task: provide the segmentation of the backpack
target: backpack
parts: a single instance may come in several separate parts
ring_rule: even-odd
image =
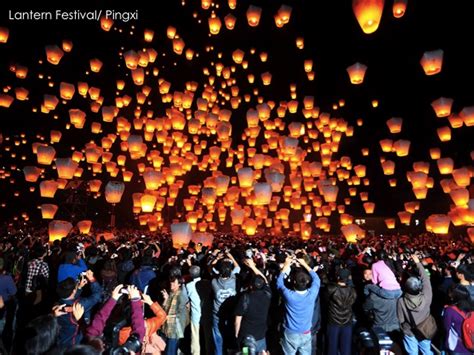
[[[474,312],[465,313],[460,310],[460,309],[456,307],[452,307],[456,312],[462,316],[463,320],[461,328],[462,330],[462,338],[464,345],[468,350],[473,351],[474,349]]]

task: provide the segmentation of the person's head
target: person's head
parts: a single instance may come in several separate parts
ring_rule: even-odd
[[[73,251],[68,251],[64,253],[64,263],[67,264],[74,264],[77,262],[78,258],[77,253]]]
[[[252,280],[252,284],[251,285],[253,290],[260,290],[265,286],[265,282],[264,278],[260,275],[255,275]]]
[[[372,270],[368,268],[363,271],[363,279],[366,281],[371,282],[372,280]]]
[[[338,283],[347,284],[348,284],[349,281],[351,277],[351,273],[350,270],[343,268],[342,268],[338,270],[336,274],[336,279]]]
[[[410,295],[417,295],[421,293],[423,287],[421,279],[418,277],[410,276],[406,281],[404,287],[406,293]]]
[[[298,291],[304,291],[304,290],[308,289],[311,279],[307,272],[303,271],[297,271],[295,277],[295,289]]]
[[[45,247],[39,243],[37,243],[33,246],[32,250],[32,254],[33,258],[37,258],[40,259],[44,257],[46,255],[47,251]]]
[[[103,267],[103,271],[109,271],[116,272],[117,270],[116,264],[114,259],[107,259],[104,263]]]
[[[89,345],[79,344],[73,346],[67,350],[62,354],[66,355],[100,355],[101,353],[91,346]]]
[[[75,295],[77,291],[77,287],[78,287],[77,281],[72,278],[69,277],[59,283],[58,284],[56,290],[59,297],[59,298],[64,299],[74,298]]]
[[[181,268],[178,266],[174,266],[170,268],[169,272],[169,276],[173,278],[181,278],[182,276]]]
[[[228,261],[223,261],[220,265],[219,273],[220,277],[225,278],[229,278],[231,275],[233,268],[232,264]]]
[[[190,277],[193,279],[196,279],[200,277],[201,272],[200,267],[196,265],[192,265],[189,270]]]
[[[466,287],[465,287],[461,285],[455,285],[449,292],[449,296],[453,305],[457,306],[459,309],[465,312],[469,312],[473,310],[472,304],[470,300],[470,296],[469,292]]]
[[[468,265],[464,264],[460,264],[456,270],[456,275],[458,279],[462,282],[471,282],[469,281],[473,278],[468,267]]]
[[[171,277],[169,278],[170,290],[171,292],[175,292],[179,290],[180,286],[180,281],[178,277]]]
[[[53,315],[44,315],[32,320],[21,333],[21,342],[18,341],[16,353],[20,354],[31,355],[43,354],[52,349],[56,344],[57,338],[59,331],[59,326],[56,319]]]

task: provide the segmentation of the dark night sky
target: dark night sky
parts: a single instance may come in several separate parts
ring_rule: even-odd
[[[320,108],[336,117],[342,117],[355,127],[354,138],[343,138],[338,156],[349,155],[354,165],[366,164],[370,181],[370,200],[377,203],[376,215],[392,216],[403,209],[403,203],[415,199],[405,176],[414,161],[430,161],[429,149],[434,146],[442,148],[442,156],[451,156],[459,167],[472,163],[469,154],[474,147],[473,127],[465,127],[452,130],[452,141],[441,144],[436,133],[437,128],[448,124],[446,118],[436,118],[430,103],[441,96],[454,98],[453,113],[473,104],[474,67],[470,53],[474,33],[470,1],[410,0],[404,18],[396,19],[392,16],[392,1],[387,0],[379,30],[371,35],[363,34],[355,19],[349,0],[326,1],[302,0],[284,2],[272,0],[238,1],[236,10],[231,12],[238,18],[235,30],[229,31],[223,27],[218,36],[208,37],[207,18],[211,12],[200,9],[199,1],[190,1],[184,8],[178,0],[157,1],[159,11],[143,7],[145,2],[129,2],[121,8],[116,2],[93,1],[95,6],[54,4],[48,1],[31,8],[21,3],[3,2],[0,6],[0,25],[10,28],[10,42],[0,46],[0,86],[24,86],[32,89],[28,104],[15,102],[10,109],[0,108],[0,131],[5,136],[14,136],[23,131],[33,138],[36,133],[49,134],[50,129],[63,129],[69,107],[80,107],[86,103],[75,96],[70,105],[57,108],[60,119],[52,120],[50,115],[32,114],[31,107],[36,106],[44,92],[58,93],[35,78],[39,72],[51,75],[53,81],[77,82],[86,79],[90,85],[100,86],[106,99],[103,105],[110,105],[115,91],[115,80],[124,75],[123,62],[118,55],[121,45],[126,50],[152,46],[160,53],[172,53],[170,41],[166,37],[166,27],[173,24],[189,46],[200,53],[200,57],[191,62],[171,54],[160,58],[160,74],[173,84],[173,89],[182,90],[184,82],[191,80],[203,82],[202,68],[215,60],[216,52],[223,52],[223,64],[232,65],[231,52],[238,48],[244,50],[249,61],[249,70],[258,77],[260,72],[269,71],[273,73],[272,87],[257,86],[266,100],[290,100],[289,83],[297,83],[298,99],[311,94]],[[102,31],[97,22],[13,22],[8,20],[8,10],[44,9],[69,8],[89,10],[94,8],[139,11],[139,22],[117,23],[126,33],[133,24],[136,28],[134,36]],[[0,200],[9,206],[0,213],[0,221],[20,212],[29,211],[32,216],[40,215],[35,208],[40,202],[37,192],[29,195],[22,172],[15,174],[14,191],[8,181],[0,180]],[[408,139],[412,143],[410,157],[398,158],[392,154],[386,156],[396,162],[398,188],[391,189],[378,161],[382,153],[378,141],[385,138]],[[450,200],[439,188],[440,175],[432,160],[430,174],[437,182],[422,204],[421,216],[448,211]],[[74,42],[72,54],[66,54],[59,66],[39,65],[37,60],[44,57],[44,45],[59,44],[64,38]],[[419,62],[424,51],[444,49],[444,63],[442,73],[426,77]],[[73,129],[64,133],[58,153],[72,145],[80,147],[89,140],[87,123],[83,133]],[[245,111],[257,103],[253,102],[232,113],[234,147],[241,142],[239,136],[246,126]],[[364,83],[358,86],[350,84],[345,67],[357,62],[365,63],[368,67]],[[276,28],[272,17],[282,3],[294,7],[290,23],[281,29]],[[253,29],[246,24],[245,13],[250,3],[264,8],[260,25]],[[384,122],[395,115],[404,119],[402,133],[395,136],[390,134]],[[11,62],[26,65],[30,69],[27,80],[18,80],[8,69]],[[95,57],[105,62],[101,73],[87,76],[88,60]],[[90,201],[88,215],[92,216],[94,210],[104,215],[108,208],[102,198]],[[309,82],[303,69],[303,60],[313,58],[316,80]],[[0,145],[0,165],[7,167],[15,163]],[[145,27],[155,30],[155,38],[151,45],[144,42],[142,34]],[[129,200],[117,210],[125,219],[131,216]],[[222,18],[230,11],[225,0],[215,12]],[[305,36],[305,49],[299,51],[295,45],[296,36]],[[266,50],[269,54],[268,63],[260,63],[257,54]],[[34,162],[35,158],[28,144],[19,148]],[[360,203],[351,206],[348,212],[358,216],[362,210]],[[331,106],[343,98],[347,104],[334,113]],[[370,148],[370,157],[363,157],[359,150],[364,147]],[[164,115],[164,107],[158,104],[153,108],[158,115]],[[217,50],[208,54],[202,49],[209,44]],[[11,195],[15,190],[24,191],[19,198],[13,199]],[[371,99],[378,99],[380,103],[377,109],[371,107]],[[304,121],[302,114],[285,118]],[[203,21],[199,25],[192,15],[194,11]],[[355,126],[358,118],[365,119],[362,127]],[[258,50],[253,57],[247,52],[252,47]],[[241,85],[241,93],[249,92],[249,88]]]

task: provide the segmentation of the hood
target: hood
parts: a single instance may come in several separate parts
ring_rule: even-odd
[[[419,307],[421,306],[423,300],[423,296],[420,292],[420,294],[416,295],[405,294],[404,299],[404,303],[405,301],[406,305],[409,310],[415,310]]]

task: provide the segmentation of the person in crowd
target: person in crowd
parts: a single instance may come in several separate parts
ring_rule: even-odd
[[[235,345],[231,342],[234,338],[232,316],[235,305],[235,298],[237,294],[237,290],[236,275],[240,273],[240,266],[230,252],[222,252],[217,250],[219,253],[217,258],[213,261],[213,265],[219,264],[217,272],[218,276],[212,280],[212,288],[214,292],[213,313],[213,334],[215,350],[215,355],[222,355],[225,348],[231,348]]]
[[[83,258],[83,252],[80,246],[76,251],[67,251],[64,255],[64,263],[59,265],[58,274],[58,283],[60,283],[66,279],[69,278],[76,280],[78,279],[80,274],[87,271],[87,266]]]
[[[472,354],[472,351],[466,348],[463,339],[463,332],[462,328],[463,322],[467,317],[470,312],[474,311],[474,306],[471,301],[469,292],[463,285],[455,285],[449,292],[450,304],[445,307],[443,314],[443,325],[446,336],[445,339],[445,349],[447,349],[450,355],[463,355]]]
[[[7,347],[9,348],[11,340],[13,328],[13,323],[16,304],[15,300],[15,296],[17,292],[17,288],[15,283],[11,275],[7,273],[4,267],[4,259],[0,257],[0,328],[0,336]]]
[[[178,353],[179,343],[180,339],[184,338],[184,332],[189,318],[187,304],[189,301],[185,288],[180,284],[180,278],[175,275],[171,275],[169,279],[169,292],[165,289],[162,290],[163,300],[163,308],[167,315],[166,320],[162,328],[162,332],[166,339],[165,355],[177,355]]]
[[[109,259],[104,262],[102,269],[100,271],[100,277],[103,290],[106,297],[107,298],[110,296],[112,292],[118,284],[118,276],[116,263],[114,259]]]
[[[132,257],[132,252],[128,247],[122,246],[117,249],[119,257],[119,261],[117,265],[118,275],[118,284],[125,284],[128,280],[130,275],[134,269],[134,263]]]
[[[27,275],[25,289],[26,294],[30,294],[36,291],[41,290],[42,286],[47,284],[49,277],[49,267],[47,263],[43,260],[47,254],[47,249],[43,246],[39,244],[36,244],[33,249],[32,252],[33,259],[28,263],[27,271]]]
[[[404,295],[398,300],[397,311],[398,317],[403,335],[403,342],[406,352],[410,355],[416,355],[420,352],[424,355],[432,355],[431,339],[422,339],[412,331],[416,328],[415,327],[430,317],[430,308],[432,300],[432,289],[430,279],[426,272],[417,255],[411,255],[420,277],[412,276],[407,279],[404,285]]]
[[[145,292],[149,285],[150,281],[156,278],[156,274],[153,267],[153,258],[150,256],[143,256],[140,267],[134,271],[130,278],[130,283],[138,288],[141,292]]]
[[[271,291],[266,278],[262,272],[257,268],[253,259],[248,258],[243,262],[253,273],[251,285],[249,292],[243,293],[240,297],[236,307],[235,315],[235,335],[240,345],[246,337],[251,336],[256,340],[256,352],[259,353],[267,351],[266,336],[268,312],[270,307],[271,299]]]
[[[320,286],[320,280],[316,272],[312,270],[303,258],[298,259],[295,255],[287,257],[277,281],[277,287],[281,292],[283,296],[285,304],[284,330],[281,342],[283,352],[288,355],[294,354],[309,355],[311,352],[311,341],[312,311],[318,295]],[[299,266],[304,269],[296,271],[294,278],[294,290],[286,287],[284,279],[289,276],[292,264]]]
[[[102,289],[100,285],[94,277],[92,271],[88,270],[82,278],[78,282],[72,278],[68,278],[58,284],[57,289],[57,293],[59,297],[59,304],[64,305],[67,313],[58,317],[58,322],[60,327],[59,344],[66,346],[71,346],[79,343],[82,339],[83,335],[78,322],[84,313],[85,322],[88,323],[90,319],[90,313],[93,307],[100,301],[102,294]],[[81,297],[82,290],[87,283],[90,283],[91,295],[87,297]],[[77,309],[82,309],[82,314],[79,313]]]
[[[328,313],[327,341],[328,351],[328,355],[351,355],[352,342],[348,339],[352,339],[352,326],[353,314],[352,307],[356,300],[357,294],[354,287],[350,283],[351,273],[349,269],[341,268],[336,271],[336,283],[327,285]]]
[[[469,265],[464,263],[459,265],[456,269],[456,276],[459,280],[459,284],[465,287],[468,291],[472,300],[474,301],[474,286],[472,283],[473,278],[474,280],[474,275],[473,275]]]
[[[189,272],[191,279],[191,281],[186,284],[186,290],[189,298],[190,304],[191,344],[191,355],[201,355],[200,342],[200,333],[201,311],[201,300],[200,296],[196,287],[201,280],[201,271],[200,266],[194,265],[190,267]]]

